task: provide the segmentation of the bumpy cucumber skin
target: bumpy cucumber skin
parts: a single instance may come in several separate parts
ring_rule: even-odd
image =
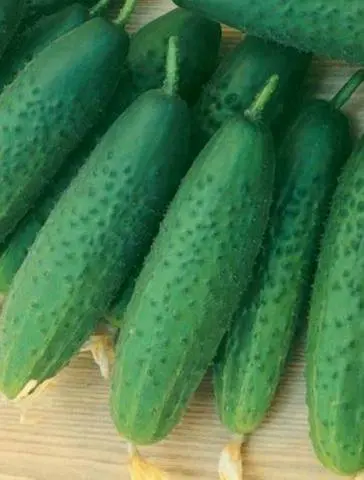
[[[30,379],[42,381],[58,372],[78,350],[107,310],[115,292],[127,278],[134,265],[141,261],[150,245],[166,208],[188,166],[189,111],[186,104],[181,100],[158,91],[150,91],[141,96],[114,124],[103,138],[51,213],[15,278],[4,306],[0,324],[0,391],[13,399]]]
[[[61,168],[52,181],[45,189],[43,194],[32,207],[30,211],[26,214],[6,241],[5,245],[0,253],[0,294],[7,294],[16,273],[22,264],[35,239],[48,217],[54,207],[81,167],[92,150],[85,141],[82,143],[83,151],[80,146],[75,151]]]
[[[169,209],[135,286],[135,290],[124,317],[125,322],[119,337],[113,374],[110,404],[113,419],[118,431],[135,444],[152,444],[164,438],[180,420],[192,395],[204,375],[229,324],[241,293],[245,288],[256,256],[259,250],[268,215],[274,164],[272,141],[269,132],[241,118],[235,118],[227,122],[206,147],[191,167]]]
[[[88,10],[80,4],[75,4],[52,15],[40,19],[36,24],[20,33],[13,40],[9,48],[1,60],[0,67],[0,91],[6,85],[10,83],[15,77],[38,53],[55,40],[88,20],[89,16]]]
[[[297,323],[307,297],[307,292],[311,279],[323,224],[327,217],[330,202],[342,166],[350,154],[352,146],[351,131],[347,117],[326,101],[314,100],[305,106],[287,133],[277,155],[277,172],[279,178],[266,237],[254,271],[253,280],[243,297],[240,307],[235,314],[233,324],[221,345],[214,363],[214,389],[219,415],[224,425],[236,434],[249,434],[257,428],[264,418],[274,398],[290,349]]]
[[[289,47],[285,47],[253,36],[247,35],[223,60],[207,84],[193,110],[193,145],[197,153],[225,121],[238,112],[242,112],[250,106],[256,96],[262,89],[270,77],[275,74],[279,76],[278,85],[264,111],[264,121],[273,127],[281,122],[282,115],[300,90],[311,61],[312,56]]]
[[[335,193],[321,248],[319,263],[312,294],[306,356],[306,387],[311,439],[317,455],[324,466],[340,474],[352,475],[364,470],[364,352],[363,348],[364,328],[364,290],[363,285],[364,269],[364,145],[363,139],[346,165]]]
[[[314,53],[320,55],[343,59],[355,63],[360,63],[364,61],[364,31],[362,27],[364,20],[364,12],[362,0],[353,0],[349,2],[341,0],[331,0],[328,4],[327,0],[231,0],[227,1],[219,0],[173,0],[176,5],[195,11],[207,17],[241,30],[247,30],[252,34],[298,48],[300,50]]]
[[[11,232],[33,203],[39,196],[47,183],[55,174],[72,149],[78,144],[87,131],[98,118],[100,110],[113,94],[120,77],[122,65],[128,46],[128,35],[101,18],[97,18],[87,22],[54,42],[42,51],[3,92],[0,98],[0,182],[2,187],[0,191],[0,243]]]
[[[200,16],[185,10],[177,8],[165,14],[144,26],[133,36],[127,58],[127,64],[132,74],[132,79],[135,96],[151,88],[161,87],[164,79],[165,62],[168,40],[171,35],[178,35],[179,47],[179,95],[189,103],[193,103],[197,98],[203,85],[210,77],[217,65],[221,36],[221,27],[219,23],[208,20]]]
[[[25,8],[25,0],[2,0],[0,7],[0,57],[2,56],[6,48],[14,35],[21,20],[24,14]]]

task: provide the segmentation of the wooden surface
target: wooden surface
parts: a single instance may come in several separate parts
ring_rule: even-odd
[[[17,407],[0,403],[0,480],[128,480],[127,459],[125,443],[116,433],[108,413],[108,384],[102,378],[89,356],[83,354],[73,361],[70,367],[62,372],[59,379],[27,413],[23,425],[19,421],[19,411]],[[320,465],[313,454],[308,437],[303,376],[302,349],[298,349],[285,378],[278,398],[267,421],[251,438],[244,451],[245,480],[333,480],[340,478],[325,471]],[[208,375],[196,395],[183,422],[165,442],[141,451],[150,459],[156,462],[168,472],[171,480],[195,479],[208,480],[217,478],[217,462],[220,449],[229,438],[228,432],[219,424],[213,403]],[[316,60],[309,77],[310,86],[317,96],[329,97],[356,68],[321,60]],[[151,1],[141,1],[131,20],[131,30],[173,7],[169,0]],[[351,113],[358,131],[364,131],[364,86],[357,93],[345,109]],[[230,48],[238,36],[232,32],[225,30],[224,49]]]

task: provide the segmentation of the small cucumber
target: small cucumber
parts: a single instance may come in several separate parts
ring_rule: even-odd
[[[10,41],[11,41],[24,14],[26,5],[26,0],[1,0],[0,9],[0,57],[2,56],[6,49]]]
[[[57,40],[43,50],[16,78],[3,92],[0,97],[0,244],[15,227],[71,152],[98,118],[100,110],[111,97],[120,78],[122,66],[128,47],[128,37],[126,33],[102,18],[95,18],[85,23]]]
[[[364,470],[364,351],[363,347],[364,331],[364,283],[364,137],[359,143],[345,167],[335,193],[321,246],[319,262],[312,293],[306,355],[306,388],[311,440],[316,454],[324,466],[338,474],[352,476]]]
[[[88,20],[89,18],[89,12],[86,8],[79,4],[74,4],[52,15],[42,18],[34,25],[23,31],[16,36],[7,50],[0,63],[0,91],[15,78],[15,77],[38,53],[55,40]]]
[[[248,34],[222,61],[206,86],[193,110],[193,147],[197,153],[225,121],[238,112],[248,108],[269,77],[275,74],[279,76],[279,83],[271,101],[264,112],[264,121],[273,128],[278,126],[281,128],[282,115],[286,113],[287,107],[291,107],[298,93],[302,88],[302,84],[311,62],[312,56],[301,52],[293,48],[285,47],[276,43],[263,40]]]
[[[339,109],[364,79],[364,71],[359,71],[330,102],[322,100],[313,100],[305,105],[287,132],[277,154],[276,189],[267,232],[251,283],[241,301],[241,305],[235,314],[232,326],[221,345],[214,363],[214,389],[219,416],[223,424],[236,435],[250,434],[261,424],[273,400],[287,360],[299,317],[306,306],[307,292],[313,274],[318,246],[331,201],[342,166],[349,156],[352,148],[352,137],[348,119]]]
[[[274,168],[274,151],[270,132],[258,123],[243,117],[236,117],[227,122],[216,134],[194,162],[170,206],[138,279],[124,318],[125,323],[119,337],[113,373],[110,404],[112,416],[117,429],[128,440],[137,444],[152,444],[166,437],[180,420],[192,395],[201,381],[229,324],[241,293],[246,287],[268,218]],[[265,89],[263,98],[271,93],[274,77]]]
[[[364,31],[363,27],[364,13],[362,0],[253,0],[173,0],[176,5],[186,8],[239,30],[247,30],[251,33],[260,37],[277,41],[279,43],[291,46],[303,51],[312,52],[320,56],[330,57],[356,63],[362,63],[364,59]]]
[[[175,41],[171,41],[167,79],[163,90],[152,90],[139,97],[116,121],[104,136],[52,211],[15,278],[5,303],[0,321],[0,389],[8,398],[14,398],[32,381],[38,384],[55,375],[79,349],[93,331],[97,323],[107,310],[117,290],[128,277],[135,265],[143,259],[158,229],[159,223],[182,178],[189,166],[189,113],[187,105],[176,96]]]

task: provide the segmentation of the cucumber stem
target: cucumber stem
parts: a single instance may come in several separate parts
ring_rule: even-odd
[[[244,116],[253,121],[259,121],[263,113],[264,109],[274,93],[278,85],[279,81],[279,77],[277,74],[273,74],[268,80],[261,91],[257,94],[254,100],[249,108],[244,112]]]
[[[242,450],[242,446],[245,440],[245,435],[234,435],[230,442],[225,447],[222,451],[220,455],[218,467],[219,476],[220,480],[243,480],[243,471]]]
[[[137,0],[125,0],[125,2],[115,20],[113,20],[113,23],[120,26],[124,26],[128,21],[134,10],[137,2]]]
[[[89,11],[91,19],[92,18],[100,14],[109,6],[110,2],[110,0],[99,0]]]
[[[179,58],[178,43],[178,38],[175,36],[171,36],[169,39],[167,52],[166,63],[166,76],[164,81],[163,88],[164,92],[172,96],[176,94],[178,87],[179,79],[178,56]]]
[[[344,85],[336,94],[332,99],[331,103],[335,108],[339,109],[343,107],[357,89],[364,81],[364,69],[359,69]]]
[[[129,459],[129,463],[128,467],[131,480],[167,480],[168,478],[166,474],[161,470],[157,467],[144,459],[140,454],[136,446],[130,443],[127,444]]]

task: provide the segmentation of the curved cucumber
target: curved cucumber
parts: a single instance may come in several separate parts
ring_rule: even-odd
[[[248,0],[174,0],[175,5],[193,10],[200,14],[240,30],[246,30],[255,35],[297,48],[302,51],[313,52],[320,56],[328,56],[345,60],[356,63],[362,63],[364,59],[364,38],[363,21],[364,17],[362,0],[332,0],[328,2],[323,0],[257,0],[253,2]]]
[[[364,403],[364,358],[363,349],[364,327],[363,317],[364,311],[364,292],[363,287],[364,267],[364,145],[362,139],[346,165],[342,174],[332,202],[330,213],[321,245],[318,268],[313,288],[310,311],[306,358],[306,386],[311,440],[317,456],[325,467],[342,475],[354,475],[364,470]]]
[[[358,83],[363,81],[363,72],[358,72],[330,103],[323,100],[313,100],[304,107],[288,131],[277,155],[277,174],[276,191],[267,233],[255,270],[252,283],[243,298],[240,307],[235,314],[233,325],[220,347],[214,366],[214,388],[219,415],[224,425],[237,434],[250,434],[261,424],[274,398],[290,349],[298,319],[305,305],[323,225],[327,217],[330,202],[342,167],[352,150],[352,138],[348,118],[337,108],[346,100]]]
[[[8,84],[12,82],[15,77],[38,53],[55,40],[88,20],[89,16],[88,10],[80,4],[75,4],[52,15],[42,18],[33,26],[18,34],[1,60],[0,67],[0,91]]]
[[[192,395],[203,377],[228,326],[241,294],[247,284],[266,224],[269,209],[272,184],[274,156],[270,132],[253,121],[238,117],[230,120],[220,129],[193,164],[171,204],[138,279],[124,318],[125,323],[117,344],[117,354],[112,378],[111,405],[112,416],[118,431],[130,441],[139,444],[150,444],[165,438],[180,420]]]
[[[19,23],[23,17],[25,11],[25,7],[26,3],[25,0],[2,0],[0,6],[0,57],[2,56],[11,40],[16,32]]]
[[[10,233],[42,191],[46,184],[55,174],[70,152],[79,142],[98,117],[100,110],[113,93],[120,77],[122,65],[128,46],[128,36],[113,25],[102,19],[95,18],[75,29],[47,47],[17,76],[15,80],[0,96],[0,182],[2,186],[0,193],[0,243]]]
[[[149,91],[142,96],[113,124],[81,169],[50,215],[15,278],[4,306],[1,322],[0,343],[0,390],[10,398],[14,398],[32,378],[39,383],[57,373],[81,347],[107,309],[116,291],[127,278],[133,267],[141,261],[150,245],[166,207],[188,167],[189,112],[186,104],[169,92],[168,84],[164,90]]]
[[[301,88],[302,84],[311,62],[312,56],[301,52],[293,48],[285,47],[274,42],[265,41],[251,35],[247,35],[244,40],[240,43],[224,58],[206,86],[193,110],[193,147],[197,153],[225,121],[238,112],[242,112],[249,107],[268,79],[274,74],[279,76],[278,86],[264,112],[264,121],[273,128],[277,126],[281,127],[281,117],[292,104]]]

